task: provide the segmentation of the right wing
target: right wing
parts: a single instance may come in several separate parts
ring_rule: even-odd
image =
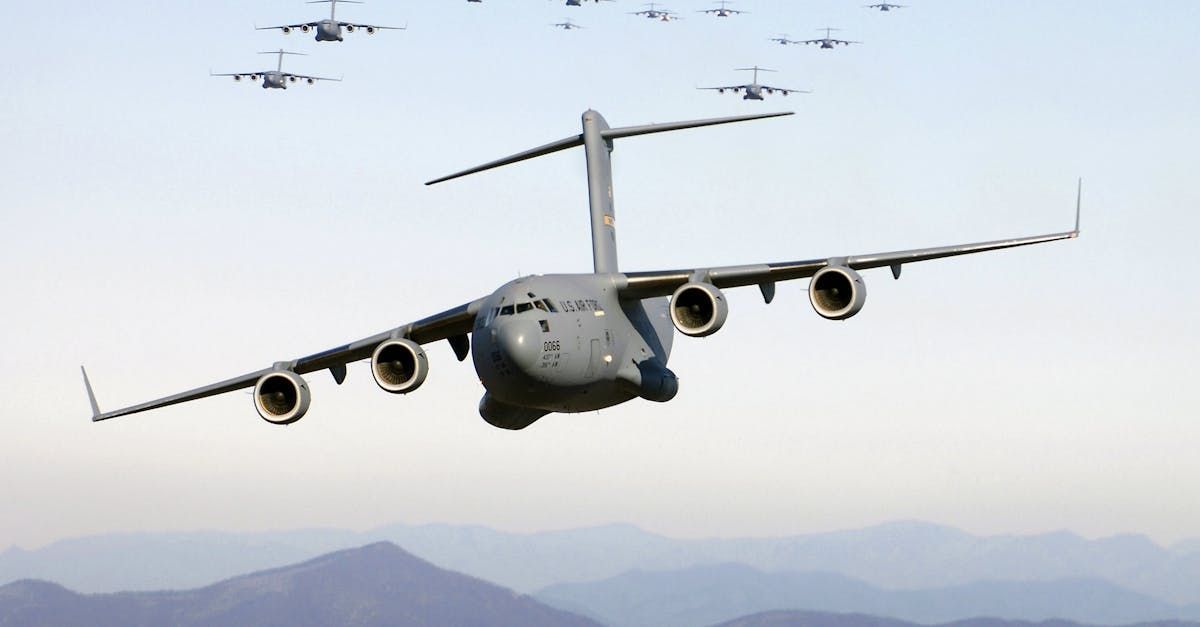
[[[345,375],[344,366],[349,363],[369,358],[379,344],[393,338],[407,338],[420,344],[425,344],[445,339],[450,340],[460,361],[466,357],[467,337],[472,330],[483,299],[479,299],[406,325],[346,344],[288,362],[279,362],[267,368],[155,400],[107,412],[100,411],[85,370],[83,375],[93,413],[92,421],[99,421],[208,397],[254,386],[261,377],[272,372],[286,370],[300,375],[329,368],[339,383]]]
[[[305,27],[312,29],[318,26],[318,22],[310,22],[306,23],[293,24],[265,27],[254,27],[258,30],[280,30],[286,33],[290,32],[292,30],[299,30]]]
[[[736,92],[740,90],[746,89],[749,85],[738,85],[736,86],[727,86],[705,87],[699,87],[696,89],[703,90],[731,91]]]

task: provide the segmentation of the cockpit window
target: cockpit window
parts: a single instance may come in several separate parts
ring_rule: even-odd
[[[534,306],[538,309],[542,311],[548,311],[548,310],[544,301],[535,301]]]
[[[543,299],[545,300],[539,301],[545,305],[547,311],[551,313],[558,313],[558,310],[553,303],[553,302],[548,299]]]
[[[506,316],[513,315],[514,311],[514,305],[504,305],[500,310],[500,316]]]
[[[522,313],[533,309],[533,304],[528,302],[520,303],[516,308],[516,313]]]

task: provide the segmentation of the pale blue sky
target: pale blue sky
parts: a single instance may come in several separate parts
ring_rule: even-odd
[[[708,2],[676,0],[687,20],[665,25],[629,16],[633,0],[570,9],[542,0],[411,0],[342,6],[341,17],[410,28],[328,45],[251,27],[320,17],[325,8],[289,0],[15,4],[0,49],[0,261],[8,294],[0,336],[0,546],[39,544],[82,533],[151,529],[266,529],[318,525],[361,528],[393,521],[476,523],[518,531],[625,521],[674,536],[780,535],[918,517],[987,534],[1071,529],[1092,537],[1133,530],[1166,542],[1200,534],[1200,394],[1193,380],[1198,345],[1196,144],[1200,143],[1200,2],[912,1],[913,8],[881,16],[842,0],[741,1],[752,14],[723,21],[691,13]],[[379,391],[361,364],[340,389],[325,374],[312,375],[313,407],[303,421],[283,430],[261,421],[242,392],[93,426],[76,368],[87,363],[103,407],[123,406],[337,345],[481,296],[519,273],[590,270],[582,153],[564,153],[428,189],[422,181],[573,133],[587,107],[596,107],[614,126],[791,108],[792,118],[623,141],[614,156],[621,264],[628,270],[807,258],[983,240],[1069,229],[1077,175],[1085,178],[1084,236],[1076,241],[907,267],[901,281],[870,271],[868,306],[848,323],[828,323],[812,313],[802,283],[785,286],[769,308],[753,289],[730,291],[731,321],[712,339],[678,338],[671,366],[682,378],[681,394],[666,406],[636,401],[598,414],[549,417],[523,433],[499,432],[477,417],[478,380],[442,343],[430,348],[432,375],[418,394],[398,398]],[[207,75],[273,66],[254,52],[284,47],[312,55],[286,59],[284,68],[346,80],[276,92]],[[776,67],[768,82],[815,92],[755,104],[692,89],[740,80],[732,67]],[[827,24],[864,45],[831,52],[769,44],[776,32],[806,37]],[[588,29],[564,33],[547,26],[568,16]]]

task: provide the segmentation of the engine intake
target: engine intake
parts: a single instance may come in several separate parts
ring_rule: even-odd
[[[375,350],[371,359],[372,374],[380,388],[390,393],[399,394],[406,394],[415,390],[421,386],[427,377],[429,369],[426,354],[420,345],[404,337],[383,342]]]
[[[810,300],[815,311],[824,318],[834,320],[844,320],[856,315],[865,304],[866,288],[861,276],[854,270],[844,266],[829,266],[818,271],[812,278],[809,285]]]
[[[703,337],[713,334],[722,327],[728,317],[728,307],[721,291],[712,284],[693,282],[680,286],[671,297],[670,314],[673,323],[681,333],[694,337]]]
[[[253,395],[256,409],[261,417],[268,422],[279,425],[291,424],[302,418],[309,408],[311,397],[306,382],[298,375],[289,371],[275,371],[262,376],[256,383]]]

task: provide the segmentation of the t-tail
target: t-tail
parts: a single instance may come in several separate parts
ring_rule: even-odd
[[[307,56],[306,53],[291,52],[280,49],[276,51],[267,51],[259,52],[259,54],[273,54],[278,55],[277,71],[282,71],[282,64],[283,56],[286,55]]]
[[[767,118],[792,115],[792,112],[757,114],[616,128],[611,128],[600,114],[592,109],[582,114],[582,133],[427,182],[430,185],[529,159],[580,146],[585,148],[591,221],[594,270],[597,274],[618,273],[611,162],[613,140],[633,136]]]
[[[345,3],[363,4],[364,2],[357,0],[311,0],[307,3],[327,3],[331,4],[330,20],[335,20],[336,6],[338,2]]]

